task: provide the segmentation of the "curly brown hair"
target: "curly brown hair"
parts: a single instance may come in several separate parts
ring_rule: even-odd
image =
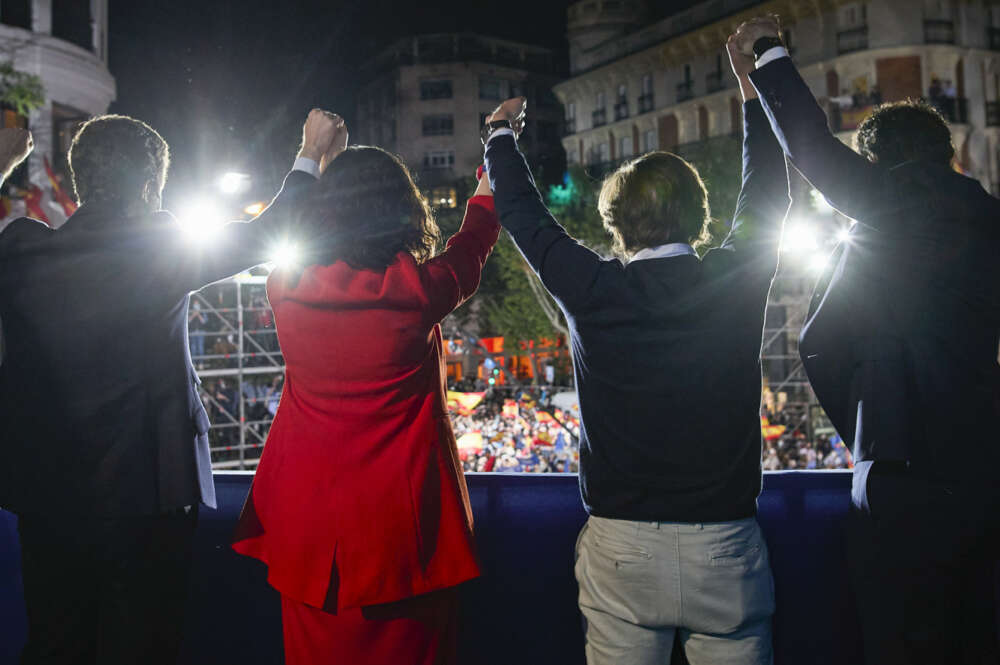
[[[401,251],[409,252],[419,264],[434,256],[440,233],[427,200],[418,189],[409,171],[400,158],[380,148],[371,146],[350,146],[331,163],[305,206],[305,213],[312,222],[319,222],[325,231],[311,255],[314,263],[330,264],[342,259],[354,268],[382,270],[393,262]]]
[[[169,146],[158,132],[142,121],[124,115],[104,115],[95,117],[84,123],[74,136],[68,155],[69,167],[78,203],[109,202],[128,204],[143,199],[147,183],[154,182],[158,185],[158,193],[164,186],[170,161]]]
[[[856,131],[855,140],[858,151],[870,161],[886,167],[892,167],[908,161],[919,160],[949,165],[955,154],[950,128],[944,118],[936,108],[922,101],[907,100],[879,105],[870,116],[863,121]]]
[[[657,151],[641,156],[626,163],[605,179],[599,195],[598,207],[605,229],[612,235],[614,253],[626,261],[637,251],[671,242],[688,243],[697,248],[710,240],[709,225],[709,207],[706,189],[696,168],[684,159],[672,153]]]

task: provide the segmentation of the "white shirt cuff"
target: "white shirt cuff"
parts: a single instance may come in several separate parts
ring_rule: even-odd
[[[784,46],[775,46],[763,53],[756,61],[755,68],[758,69],[775,60],[785,57],[789,57],[789,54],[787,50]]]
[[[492,133],[487,141],[487,147],[494,138],[499,136],[508,135],[514,137],[516,142],[516,136],[513,130],[509,128],[502,127],[496,130]]]
[[[305,157],[297,157],[293,163],[292,170],[302,171],[318,179],[320,176],[319,165],[315,160]]]

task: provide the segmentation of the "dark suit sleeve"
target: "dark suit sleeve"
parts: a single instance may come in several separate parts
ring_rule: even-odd
[[[757,99],[744,103],[744,127],[742,183],[730,231],[720,248],[734,251],[737,257],[751,259],[767,257],[767,261],[763,263],[764,270],[773,273],[777,265],[777,252],[783,222],[791,202],[788,187],[787,169],[784,154],[769,125],[761,104]]]
[[[501,225],[508,231],[519,250],[549,292],[565,310],[573,311],[581,306],[595,290],[595,286],[602,271],[613,269],[612,262],[603,261],[596,253],[580,244],[567,233],[546,208],[525,160],[512,136],[496,136],[488,142],[485,164]]]
[[[208,284],[228,277],[270,260],[276,247],[285,242],[301,245],[308,242],[310,235],[306,220],[299,214],[299,205],[316,181],[313,176],[302,171],[291,171],[286,177],[282,187],[267,208],[251,221],[226,223],[217,233],[200,245],[194,245],[179,235],[175,226],[169,230],[168,251],[159,251],[159,265],[168,280],[184,291],[197,290]]]
[[[884,216],[885,206],[891,204],[893,197],[887,196],[889,185],[888,170],[876,166],[852,150],[831,133],[826,116],[789,57],[783,57],[773,61],[751,73],[750,78],[758,93],[775,135],[793,164],[811,184],[819,190],[833,207],[848,216],[867,223]]]

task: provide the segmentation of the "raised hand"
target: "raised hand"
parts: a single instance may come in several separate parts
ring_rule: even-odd
[[[509,121],[516,135],[519,136],[523,130],[526,113],[526,97],[515,97],[505,101],[497,107],[491,115],[487,118],[487,122],[491,122],[497,120],[505,120]]]
[[[332,158],[327,155],[336,156],[339,152],[334,145],[335,140],[342,141],[345,147],[347,136],[346,129],[342,118],[336,114],[314,107],[310,112],[303,127],[303,138],[299,156],[315,160],[320,166],[321,172]]]
[[[773,37],[780,38],[780,23],[777,15],[771,14],[749,20],[740,25],[735,35],[736,47],[743,55],[753,58],[753,44],[762,37]]]
[[[33,139],[31,134],[28,130],[20,128],[5,128],[0,130],[0,167],[3,178],[6,179],[17,166],[26,159],[33,149]]]
[[[336,114],[330,114],[335,118],[334,135],[329,148],[324,154],[319,163],[320,173],[324,172],[331,162],[346,149],[348,144],[349,134],[345,121],[341,117]]]
[[[749,78],[749,74],[755,69],[755,60],[753,55],[746,55],[739,50],[738,43],[738,38],[736,34],[732,34],[729,38],[726,45],[732,69],[738,80],[744,102],[745,101],[756,98],[757,94]]]

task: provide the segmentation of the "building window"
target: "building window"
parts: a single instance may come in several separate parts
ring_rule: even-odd
[[[855,2],[839,7],[838,16],[837,48],[839,54],[868,49],[868,31],[866,15],[866,7],[864,3]]]
[[[651,111],[654,107],[653,88],[653,78],[651,74],[647,74],[642,77],[642,84],[641,93],[638,99],[639,114]]]
[[[617,98],[614,109],[615,109],[615,119],[616,121],[624,119],[629,116],[627,89],[626,85],[622,84],[618,86],[617,94]]]
[[[955,44],[955,36],[954,17],[952,3],[948,0],[924,0],[924,25],[925,43]]]
[[[694,95],[693,82],[690,64],[684,64],[684,77],[682,81],[677,84],[677,101],[678,103],[692,99]]]
[[[597,146],[598,150],[598,162],[601,163],[610,162],[610,147],[607,142],[603,142]]]
[[[605,93],[601,92],[596,94],[595,103],[595,108],[592,114],[592,126],[597,127],[604,126],[607,122]]]
[[[620,137],[618,143],[618,153],[617,157],[620,159],[627,159],[633,156],[633,142],[632,137],[628,136],[624,137]]]
[[[425,80],[420,83],[421,100],[442,99],[449,99],[453,97],[452,84],[452,80]]]
[[[454,166],[455,158],[454,150],[435,150],[426,153],[424,159],[424,166],[427,168],[449,168]]]
[[[32,26],[31,0],[3,0],[0,3],[0,23],[16,27],[24,28],[30,30]]]
[[[657,147],[656,130],[654,129],[650,129],[643,132],[642,142],[643,140],[642,148],[643,152],[649,152],[657,150],[658,146]]]
[[[575,102],[568,102],[565,108],[564,129],[563,131],[564,135],[568,135],[576,133],[576,107]]]
[[[456,189],[453,187],[436,187],[431,190],[429,198],[432,205],[441,208],[455,208],[457,205],[457,200]]]
[[[52,20],[52,36],[70,42],[87,50],[93,51],[93,43],[94,39],[90,3],[79,0],[52,0],[51,10]]]
[[[425,115],[422,119],[422,132],[424,136],[453,135],[453,116],[450,114],[438,114],[436,115]]]
[[[572,149],[567,151],[567,164],[575,164],[579,163],[579,155],[576,149]]]
[[[481,76],[479,80],[479,95],[480,99],[498,100],[506,99],[508,86],[507,82],[500,78],[485,76]]]

